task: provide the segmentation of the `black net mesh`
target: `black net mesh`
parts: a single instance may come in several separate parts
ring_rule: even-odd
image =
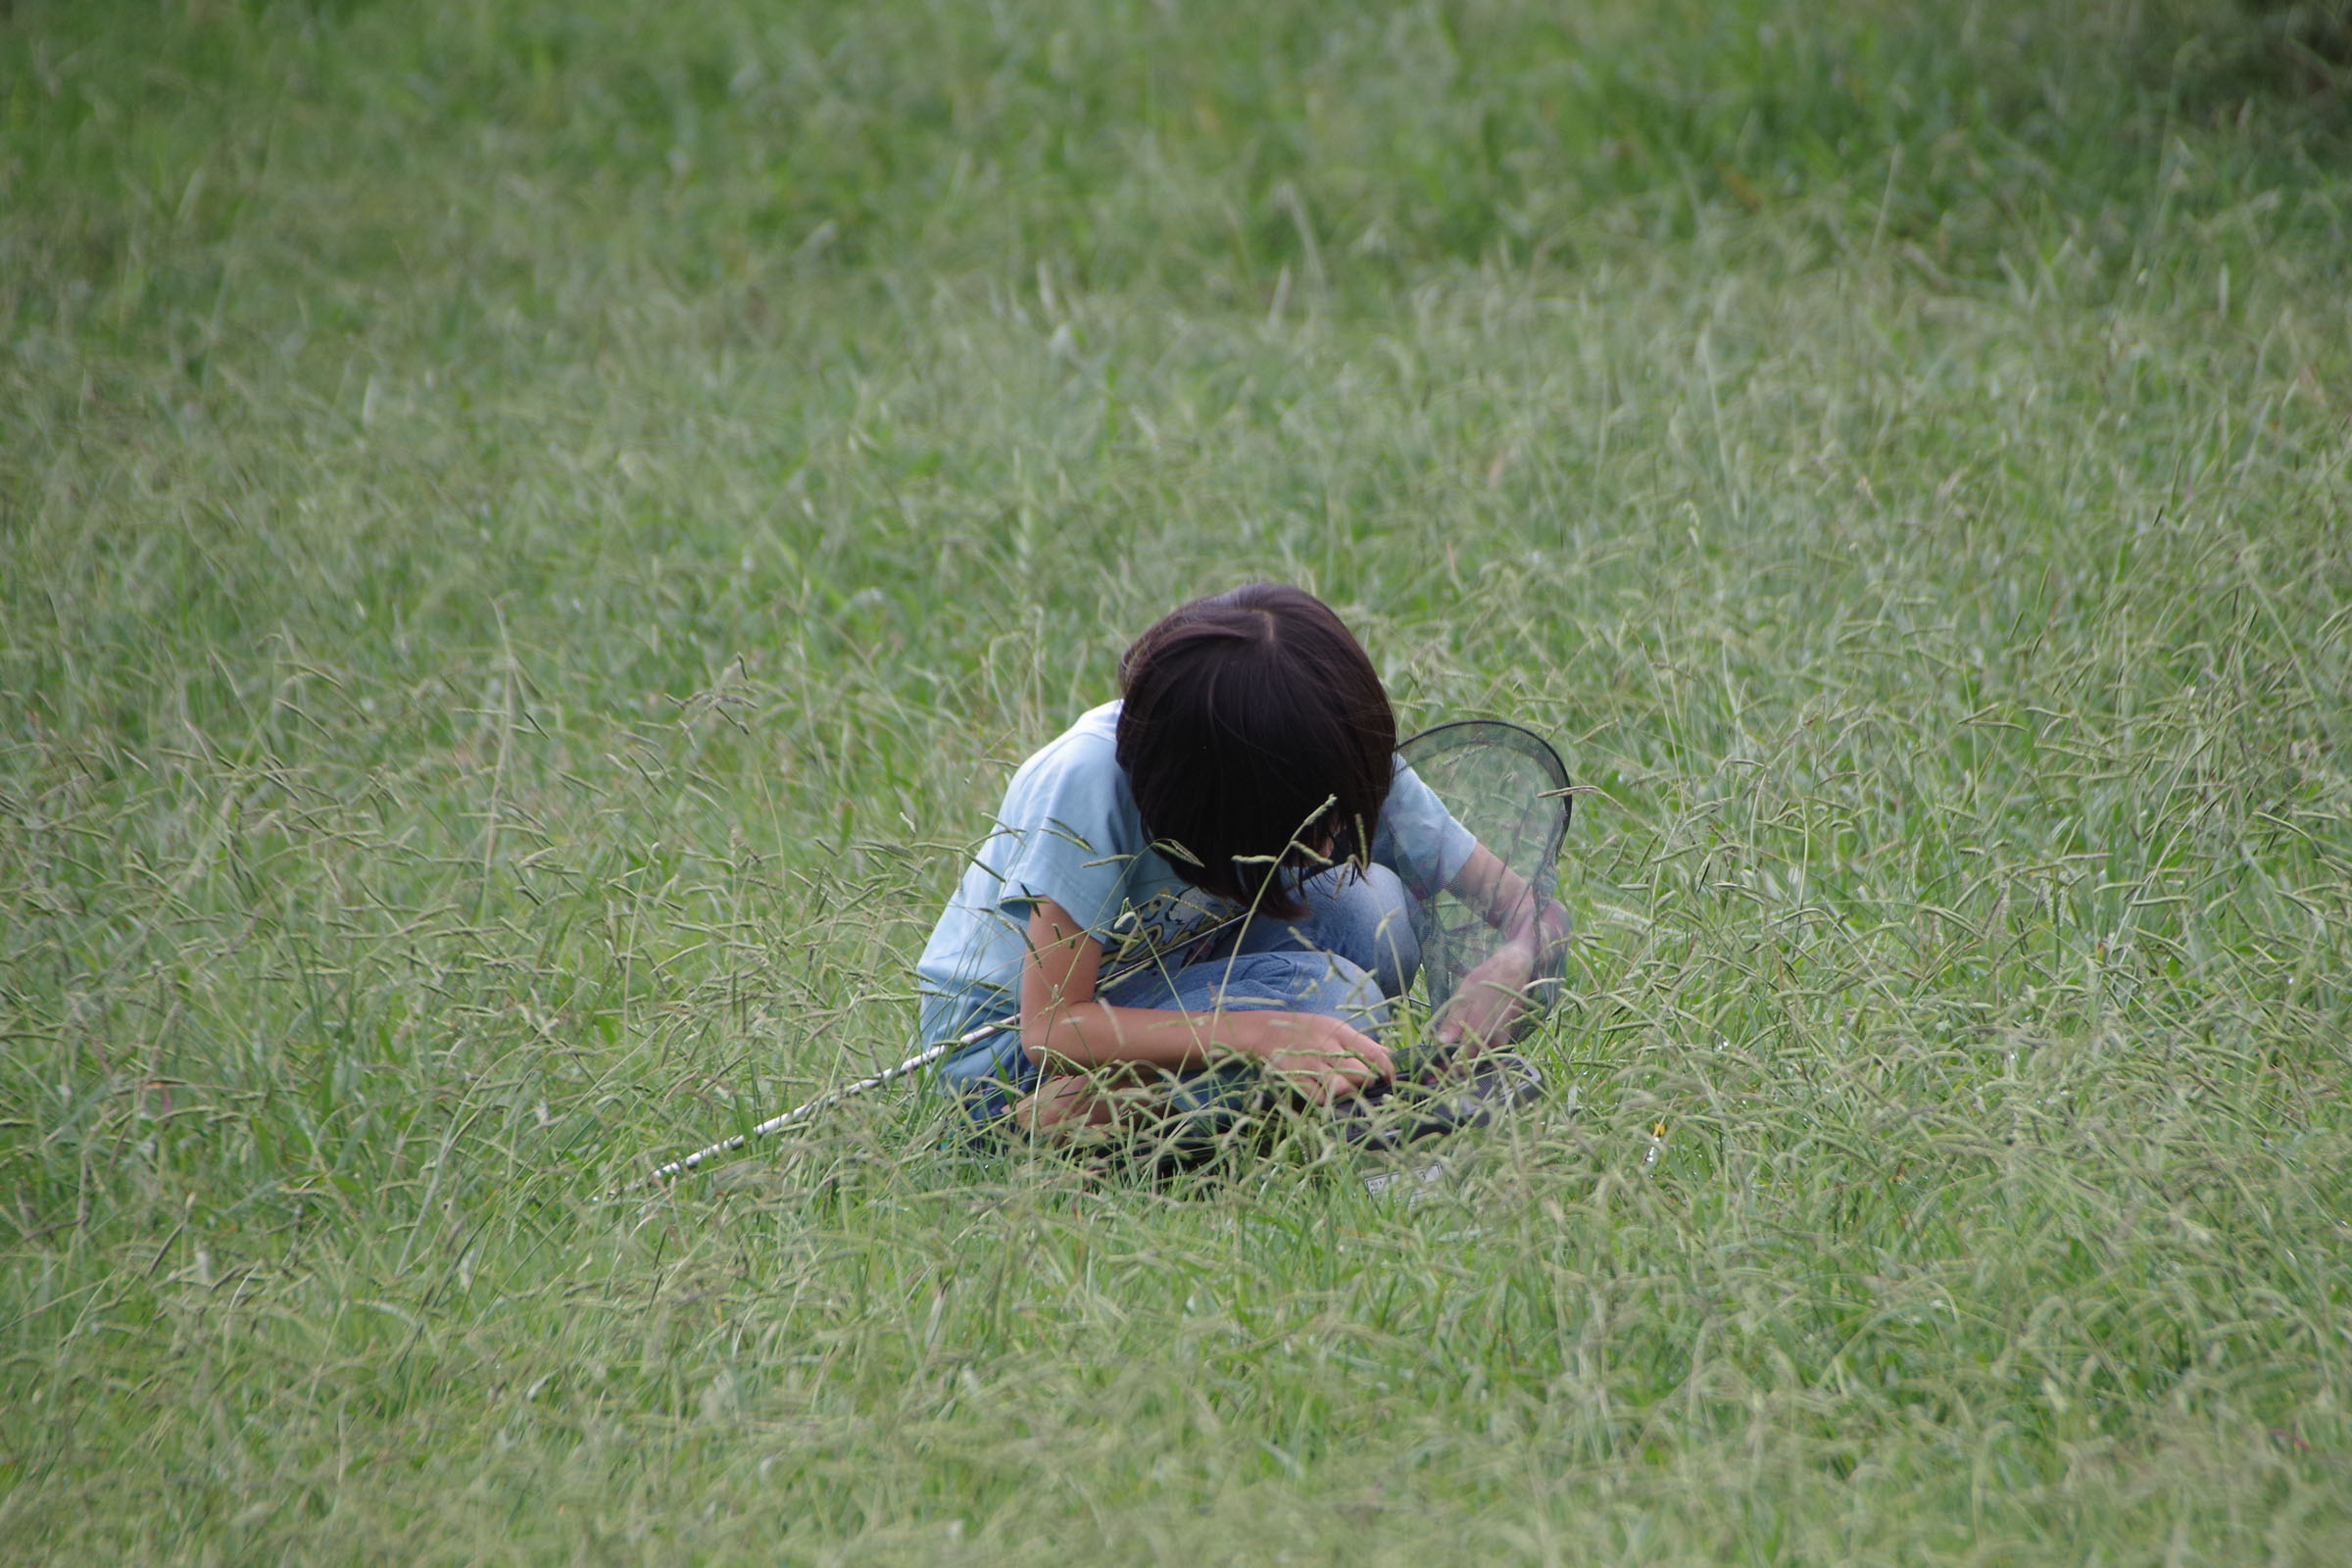
[[[1525,930],[1521,915],[1537,920],[1533,972],[1524,988],[1529,1004],[1512,1034],[1523,1033],[1555,1000],[1566,963],[1567,917],[1554,904],[1557,858],[1570,817],[1571,796],[1566,768],[1550,744],[1529,730],[1501,721],[1470,720],[1437,726],[1401,744],[1398,754],[1465,828],[1512,872],[1527,890],[1518,909],[1475,910],[1447,890],[1414,903],[1415,930],[1421,947],[1423,990],[1431,1011],[1442,1010],[1470,972],[1497,952],[1515,927]]]

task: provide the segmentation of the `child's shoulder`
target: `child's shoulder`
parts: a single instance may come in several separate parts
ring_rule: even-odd
[[[1117,761],[1117,725],[1122,704],[1115,700],[1084,712],[1059,735],[1030,755],[1015,772],[1010,786],[1015,795],[1044,789],[1050,792],[1086,780],[1106,791],[1123,789],[1125,781]]]
[[[1107,760],[1115,764],[1118,720],[1123,704],[1116,699],[1082,713],[1060,734],[1032,754],[1023,765],[1022,772],[1045,765],[1096,765]]]

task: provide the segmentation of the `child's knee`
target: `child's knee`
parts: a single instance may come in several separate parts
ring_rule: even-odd
[[[1213,986],[1197,1005],[1229,1010],[1284,1010],[1336,1016],[1367,1034],[1374,1033],[1388,1021],[1389,1000],[1373,972],[1344,955],[1330,951],[1305,950],[1245,956],[1231,961],[1230,972],[1215,975]],[[1223,970],[1229,966],[1214,963],[1199,966],[1210,970]]]
[[[1380,993],[1391,998],[1401,996],[1417,975],[1422,954],[1413,924],[1411,896],[1398,875],[1387,866],[1373,864],[1356,873],[1334,874],[1314,898],[1314,936],[1318,946],[1342,956],[1371,975]]]

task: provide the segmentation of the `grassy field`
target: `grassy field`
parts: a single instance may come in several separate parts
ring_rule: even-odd
[[[2337,1564],[2352,1556],[2352,135],[2326,18],[2205,0],[1087,5],[22,0],[0,5],[0,1494],[9,1561]],[[1583,927],[1568,1001],[1536,1043],[1556,1092],[1408,1196],[1310,1135],[1260,1171],[1175,1189],[941,1150],[937,1108],[889,1091],[658,1202],[602,1203],[611,1185],[906,1051],[912,954],[1014,761],[1108,690],[1124,640],[1179,599],[1262,574],[1337,602],[1383,664],[1407,724],[1490,712],[1549,732],[1587,785],[1563,883]]]

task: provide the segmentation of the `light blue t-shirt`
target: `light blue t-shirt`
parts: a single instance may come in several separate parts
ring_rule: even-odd
[[[1011,1012],[1025,953],[1025,927],[1035,903],[1049,900],[1072,913],[1104,948],[1103,973],[1145,955],[1166,955],[1194,935],[1239,912],[1237,906],[1184,882],[1152,844],[1115,753],[1120,702],[1092,710],[1016,770],[991,832],[976,854],[917,961],[922,1038],[926,1045]],[[1477,846],[1474,839],[1400,760],[1374,838],[1372,859],[1395,870],[1416,897],[1427,897],[1455,879]]]

